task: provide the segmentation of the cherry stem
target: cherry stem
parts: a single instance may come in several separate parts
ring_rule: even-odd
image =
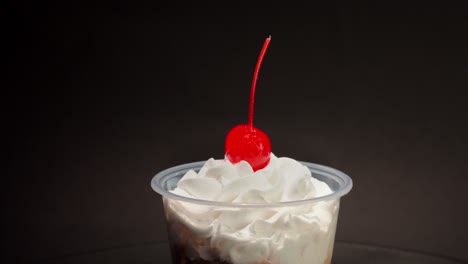
[[[270,35],[265,41],[259,56],[257,62],[255,69],[251,87],[250,101],[249,110],[249,116],[248,123],[250,128],[253,128],[253,119],[254,103],[254,99],[256,87],[256,84],[258,77],[259,70],[265,53],[267,49],[271,39]]]

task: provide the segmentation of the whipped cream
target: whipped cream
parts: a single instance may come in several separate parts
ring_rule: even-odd
[[[191,247],[192,257],[204,259],[208,261],[219,258],[234,264],[274,263],[298,263],[319,264],[328,263],[333,245],[336,226],[337,213],[339,204],[338,200],[316,202],[299,205],[254,207],[225,207],[204,205],[166,199],[165,203],[169,221],[178,221],[192,234],[184,240]],[[222,160],[209,159],[198,173],[191,171],[187,172],[172,192],[178,195],[203,200],[243,204],[268,204],[309,199],[333,193],[328,185],[312,177],[310,170],[299,162],[289,158],[278,158],[271,153],[271,160],[265,168],[254,172],[249,164],[243,161],[233,165],[228,159]]]

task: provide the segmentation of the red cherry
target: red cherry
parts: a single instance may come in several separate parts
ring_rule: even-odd
[[[247,125],[239,125],[235,127],[228,133],[225,144],[225,150],[227,158],[234,164],[243,160],[248,162],[250,164],[254,171],[261,169],[268,165],[270,159],[271,147],[270,140],[266,134],[253,126],[253,120],[254,98],[259,69],[265,53],[271,39],[269,36],[265,41],[257,62],[253,78],[251,89],[249,109],[249,121]]]
[[[237,163],[243,160],[248,162],[250,164],[254,171],[264,168],[268,164],[270,159],[271,147],[270,141],[267,135],[262,131],[252,126],[246,125],[239,125],[231,129],[226,138],[225,147],[226,155],[233,164]]]

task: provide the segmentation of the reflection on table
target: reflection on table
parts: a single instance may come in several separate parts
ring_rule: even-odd
[[[457,260],[444,257],[414,252],[412,251],[382,247],[364,244],[338,241],[335,244],[332,264],[457,264],[468,263],[465,261]],[[104,263],[130,263],[141,264],[146,263],[171,264],[171,258],[168,242],[155,242],[124,247],[100,250],[47,260],[40,262],[41,263],[85,264]]]

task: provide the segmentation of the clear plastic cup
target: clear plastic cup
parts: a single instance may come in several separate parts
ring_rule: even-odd
[[[352,179],[342,172],[326,166],[307,162],[300,162],[311,170],[312,176],[328,185],[333,192],[331,194],[311,199],[286,202],[246,204],[200,200],[181,196],[170,192],[175,189],[179,180],[190,170],[199,171],[206,161],[202,161],[176,166],[162,171],[152,178],[151,187],[162,196],[166,219],[173,264],[205,263],[232,264],[303,264],[331,264],[339,207],[340,198],[349,192],[352,187]]]

